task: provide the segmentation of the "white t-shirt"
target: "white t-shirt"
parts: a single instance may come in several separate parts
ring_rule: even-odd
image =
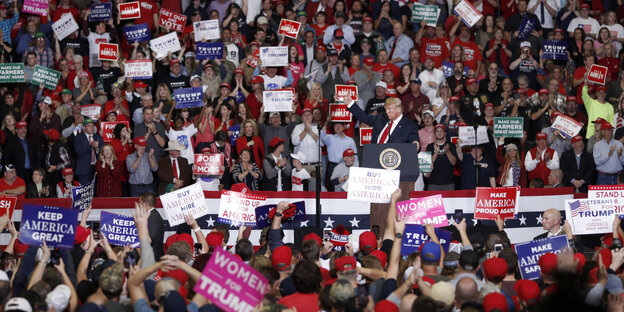
[[[541,9],[540,5],[537,5],[537,9],[532,13],[535,14],[540,22],[542,27],[548,29],[553,29],[553,17],[548,11],[544,3],[544,20],[541,20]],[[549,6],[558,11],[559,7],[559,4],[557,0],[546,0]],[[540,1],[536,0],[531,0],[528,5],[528,8],[532,8]]]
[[[181,151],[181,156],[187,159],[189,164],[194,164],[194,151],[193,146],[191,140],[192,136],[196,134],[197,130],[193,124],[192,124],[181,130],[177,131],[171,128],[168,133],[168,137],[169,141],[176,141],[186,148]]]
[[[437,116],[434,117],[434,118],[439,124],[441,121],[442,117],[446,115],[448,108],[446,105],[440,112]],[[444,105],[444,101],[442,98],[438,97],[437,97],[433,100],[432,105],[437,108],[438,108]]]
[[[616,24],[608,26],[609,25],[601,25],[600,28],[604,27],[608,29],[615,38],[620,39],[624,38],[624,27],[620,24]],[[618,41],[614,41],[614,43],[616,47],[616,55],[618,55],[620,50],[622,49],[622,45],[623,44]]]
[[[94,32],[90,32],[87,38],[89,45],[89,67],[101,66],[101,61],[98,59],[99,43],[107,43],[111,41],[111,38],[108,32],[104,33],[100,35]]]
[[[283,76],[277,75],[272,78],[271,78],[267,75],[260,75],[264,80],[264,84],[265,90],[269,90],[280,89],[283,87],[287,80],[287,78]]]
[[[571,21],[567,30],[569,33],[573,33],[576,28],[582,28],[586,34],[591,34],[595,35],[599,32],[600,26],[597,20],[593,18],[589,17],[587,19],[583,19],[581,16],[575,18]]]
[[[294,167],[291,173],[292,191],[302,191],[304,190],[303,185],[303,180],[310,179],[311,177],[309,173],[308,173],[306,169],[302,169],[301,171],[297,171]]]
[[[236,44],[232,43],[231,44],[225,45],[226,51],[226,59],[230,61],[235,64],[237,68],[239,64],[239,50]]]

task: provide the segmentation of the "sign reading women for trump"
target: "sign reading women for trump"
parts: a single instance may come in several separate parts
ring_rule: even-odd
[[[212,20],[199,21],[193,23],[194,31],[194,38],[197,43],[203,40],[207,40],[220,39],[220,35],[219,20],[217,19],[210,19]]]
[[[443,227],[448,225],[448,221],[442,197],[440,194],[431,196],[399,202],[396,203],[397,215],[408,215],[407,223],[412,224],[433,224],[437,227]]]
[[[182,88],[174,89],[174,99],[176,103],[176,109],[199,107],[203,106],[203,91],[202,87],[195,87],[191,88]]]
[[[78,25],[74,19],[72,14],[63,14],[60,19],[52,24],[53,30],[57,36],[59,41],[64,39],[72,33],[79,29]]]
[[[277,47],[260,47],[260,59],[262,62],[262,66],[269,67],[277,67],[288,66],[288,46],[281,46]]]
[[[426,242],[431,241],[430,237],[426,234],[426,230],[424,226],[416,224],[407,224],[405,228],[404,234],[402,240],[401,255],[408,255],[414,252],[417,252],[420,246]],[[452,233],[448,231],[436,228],[435,233],[439,240],[445,252],[448,253]]]
[[[161,201],[170,226],[174,226],[185,223],[184,216],[186,215],[190,215],[197,219],[209,213],[201,184],[197,183],[191,185],[169,193],[164,194],[159,197]]]
[[[477,187],[476,189],[474,219],[496,220],[498,215],[503,220],[513,219],[517,211],[520,189],[519,187]]]
[[[23,243],[28,245],[39,246],[45,241],[48,247],[73,248],[78,215],[78,210],[47,206],[24,204],[23,206],[19,240]]]
[[[135,222],[133,218],[128,216],[116,214],[104,211],[102,211],[100,215],[100,230],[107,239],[110,244],[121,246],[129,245],[133,247],[139,246],[138,232],[135,226]]]
[[[568,139],[570,139],[578,134],[584,125],[568,116],[564,115],[559,115],[551,126],[552,129],[559,130],[562,136]]]
[[[150,47],[153,51],[157,53],[156,58],[159,59],[166,57],[168,52],[176,52],[181,50],[180,42],[176,32],[173,32],[166,35],[150,40]]]
[[[614,215],[623,213],[620,205],[616,210],[617,199],[613,198],[605,198],[601,199],[584,199],[566,200],[565,208],[566,218],[571,225],[572,229],[574,235],[587,234],[602,234],[612,232],[612,226]]]
[[[540,267],[538,263],[539,259],[542,255],[550,252],[558,254],[567,249],[568,245],[567,237],[564,234],[559,236],[551,237],[519,244],[515,244],[514,248],[518,256],[518,262],[522,279],[536,279],[540,278]]]
[[[149,41],[151,36],[147,23],[140,23],[142,24],[130,25],[124,27],[124,34],[128,43],[141,42]]]
[[[94,195],[95,181],[95,177],[91,182],[85,185],[71,188],[72,196],[72,208],[81,212],[87,209],[91,208],[92,202]]]
[[[196,58],[199,60],[203,60],[208,59],[212,60],[219,59],[224,59],[224,47],[222,42],[200,42],[202,41],[196,43]]]
[[[305,210],[305,201],[298,201],[300,202],[290,203],[289,206],[283,213],[281,224],[286,224],[290,223],[295,222],[305,221],[306,217]],[[256,224],[255,228],[260,229],[270,226],[273,219],[275,215],[277,204],[273,204],[269,205],[264,205],[259,207],[255,209],[256,217]]]
[[[261,203],[266,200],[266,196],[255,195],[244,192],[236,192],[222,189],[218,217],[218,222],[239,226],[242,225],[253,227],[256,225],[256,213],[255,209],[260,206]]]
[[[292,112],[292,108],[294,101],[294,95],[292,91],[288,90],[273,90],[269,91],[263,91],[263,104],[266,112]]]
[[[43,16],[47,16],[48,14],[49,0],[23,0],[23,4],[21,9],[22,13],[31,13],[37,15]]]
[[[151,60],[147,59],[139,59],[135,60],[125,60],[125,76],[128,78],[132,78],[137,80],[144,79],[152,79],[153,74],[153,70]]]
[[[347,197],[347,200],[352,200],[373,203],[390,203],[391,194],[399,187],[400,174],[400,170],[390,170],[366,168],[350,166],[348,183],[349,181],[349,185]]]
[[[269,289],[269,284],[265,277],[261,274],[235,256],[224,250],[220,247],[216,247],[211,257],[208,261],[201,275],[194,288],[195,292],[202,295],[221,309],[227,312],[252,312],[257,304],[262,300],[264,293]]]

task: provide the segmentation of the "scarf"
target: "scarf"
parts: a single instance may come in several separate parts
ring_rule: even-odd
[[[507,161],[505,164],[501,173],[501,176],[499,180],[499,184],[503,186],[507,180],[510,169],[511,169],[512,173],[513,181],[513,185],[511,186],[518,186],[521,171],[520,170],[521,168],[519,163],[516,159],[512,161]]]

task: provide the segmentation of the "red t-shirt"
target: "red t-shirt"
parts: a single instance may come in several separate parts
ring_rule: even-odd
[[[383,76],[384,71],[389,68],[394,74],[396,80],[398,80],[400,75],[400,68],[395,65],[391,63],[387,63],[386,65],[382,65],[378,62],[373,65],[373,70],[379,73]]]
[[[433,60],[436,68],[441,67],[444,59],[449,57],[450,53],[446,44],[446,40],[442,38],[429,38],[423,37],[422,40],[420,49],[421,61],[424,61],[427,57],[431,57]]]
[[[576,69],[574,73],[573,79],[577,80],[579,79],[583,79],[587,70],[585,66],[583,66]],[[577,103],[583,105],[582,94],[582,89],[584,85],[584,82],[577,86]]]
[[[153,19],[153,14],[159,14],[159,10],[157,5],[154,0],[140,0],[140,13],[141,17],[134,20],[136,24],[147,23],[148,27],[152,33],[155,31]],[[178,12],[177,10],[173,12]],[[172,2],[174,1],[169,1]]]
[[[458,36],[452,44],[452,48],[453,47],[460,44],[463,48],[464,52],[464,59],[463,63],[470,69],[477,70],[476,66],[478,61],[482,61],[483,59],[482,55],[476,43],[471,41],[467,43],[461,41]]]
[[[611,79],[611,81],[617,81],[618,79],[620,65],[620,61],[618,58],[610,57],[604,57],[598,61],[598,64],[604,66],[608,68],[608,72]]]
[[[107,115],[107,113],[115,108],[115,104],[114,99],[105,103],[104,114]],[[116,111],[117,115],[117,120],[120,121],[130,121],[129,117],[125,116],[121,111]],[[126,99],[125,98],[122,100],[122,104],[125,109],[129,110],[129,107]]]
[[[19,187],[22,186],[26,187],[25,181],[21,178],[16,176],[16,180],[10,186],[7,182],[3,176],[0,180],[0,192],[7,190],[14,189]],[[26,198],[25,197],[26,192],[25,192],[21,195],[17,196],[17,198],[22,199]]]
[[[295,307],[298,312],[317,312],[319,309],[319,301],[318,294],[314,293],[310,294],[301,294],[303,293],[296,293],[282,298],[278,303],[282,304],[289,308]]]

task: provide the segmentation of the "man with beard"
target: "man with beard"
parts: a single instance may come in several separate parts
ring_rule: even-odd
[[[446,79],[448,85],[453,95],[463,96],[467,78],[464,74],[464,64],[460,61],[456,61],[453,66],[453,75],[447,78]]]
[[[469,125],[473,125],[476,119],[475,116],[481,116],[485,104],[489,102],[489,98],[485,95],[478,95],[478,84],[476,79],[471,78],[466,81],[466,87],[467,93],[461,99],[460,113],[465,122]]]
[[[305,72],[304,72],[306,76],[316,72],[315,76],[322,71],[324,65],[328,63],[327,57],[327,53],[326,49],[324,45],[317,45],[315,52],[315,57],[306,67]],[[314,76],[311,78],[313,79],[316,77]]]
[[[550,125],[550,116],[557,110],[554,105],[554,101],[551,100],[548,95],[548,91],[545,89],[539,89],[538,96],[539,100],[536,104],[532,104],[530,100],[529,102],[531,105],[531,127],[532,133],[538,132],[545,127]]]
[[[439,85],[445,80],[444,73],[440,70],[434,67],[434,60],[430,57],[426,57],[424,62],[425,70],[421,72],[418,78],[422,83],[422,92],[429,97],[431,103],[437,97],[438,89]]]
[[[223,46],[225,49],[225,58],[229,61],[233,63],[237,68],[242,60],[245,56],[245,53],[242,47],[232,42],[232,37],[231,32],[229,28],[223,28],[222,33]]]
[[[339,61],[338,54],[336,50],[329,50],[328,53],[329,62],[323,65],[322,70],[316,74],[315,81],[321,84],[324,97],[328,99],[332,99],[335,91],[335,85],[342,85],[346,83],[349,79],[349,74],[343,63]]]
[[[494,62],[489,64],[487,70],[488,76],[484,79],[479,82],[479,92],[487,94],[491,99],[499,95],[501,91],[501,83],[504,77],[499,76],[499,69],[498,65]]]

